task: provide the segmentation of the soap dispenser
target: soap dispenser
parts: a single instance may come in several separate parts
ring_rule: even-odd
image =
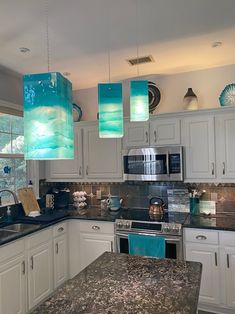
[[[12,223],[12,217],[11,210],[10,206],[7,206],[6,218],[6,222],[10,223],[11,221]]]

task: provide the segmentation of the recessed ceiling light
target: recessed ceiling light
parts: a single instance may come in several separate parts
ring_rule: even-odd
[[[218,41],[214,42],[211,44],[212,49],[213,48],[216,48],[222,46],[222,42]]]
[[[70,76],[72,74],[68,72],[63,72],[63,75],[66,76]]]
[[[30,49],[26,47],[20,47],[19,49],[21,53],[29,53],[30,51]]]

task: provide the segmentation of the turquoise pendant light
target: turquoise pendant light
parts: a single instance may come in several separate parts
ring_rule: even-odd
[[[24,109],[24,122],[25,154],[25,159],[41,160],[54,159],[74,159],[74,134],[73,127],[72,104],[72,84],[58,72],[48,72],[48,73],[24,75],[23,79]]]
[[[99,117],[99,138],[118,138],[123,137],[123,113],[122,90],[122,83],[102,83],[98,85],[98,95]]]
[[[130,121],[147,121],[149,118],[149,109],[148,88],[148,81],[144,80],[135,81],[131,81],[130,84]]]

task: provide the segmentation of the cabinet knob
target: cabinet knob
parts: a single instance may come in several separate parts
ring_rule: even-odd
[[[58,232],[61,232],[65,230],[63,229],[65,228],[61,227],[59,229],[58,227]]]
[[[59,250],[58,243],[56,243],[56,254],[58,254]]]
[[[25,275],[26,269],[25,265],[25,261],[23,261],[22,264],[22,274]]]
[[[203,235],[200,235],[196,236],[196,239],[201,240],[206,240],[207,238],[207,237]]]
[[[79,170],[79,174],[81,177],[82,173],[82,167],[80,165]]]
[[[31,259],[31,268],[33,271],[34,265],[34,260],[32,255],[30,261]]]
[[[91,227],[93,228],[91,229],[96,230],[100,230],[100,227],[96,225],[95,225]]]
[[[86,166],[86,175],[88,175],[88,166]]]
[[[230,268],[229,255],[228,253],[227,256],[227,268]]]
[[[218,264],[217,257],[217,253],[215,251],[215,266],[219,265]]]
[[[216,174],[215,173],[214,168],[214,162],[211,163],[212,169],[212,175]]]

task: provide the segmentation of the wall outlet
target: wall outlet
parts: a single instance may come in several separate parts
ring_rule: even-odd
[[[218,198],[217,193],[211,193],[211,201],[217,202]]]
[[[101,200],[102,196],[101,190],[97,190],[96,192],[96,196],[97,200]]]

